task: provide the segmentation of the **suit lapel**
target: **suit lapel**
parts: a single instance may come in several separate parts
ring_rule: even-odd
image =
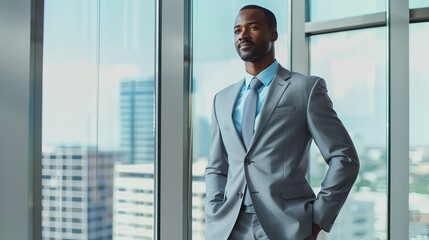
[[[225,93],[225,98],[224,96],[223,101],[220,106],[224,106],[227,114],[226,117],[226,127],[231,131],[228,131],[229,136],[236,142],[238,143],[238,147],[243,154],[247,153],[246,152],[241,138],[236,129],[235,125],[233,121],[233,114],[236,102],[244,82],[244,78],[238,82],[231,86],[231,87],[228,92]]]
[[[284,92],[290,83],[288,80],[291,76],[290,72],[279,65],[278,71],[273,80],[268,90],[267,98],[261,109],[259,122],[255,129],[255,133],[249,146],[249,150],[251,149],[264,128],[270,118],[273,111]]]

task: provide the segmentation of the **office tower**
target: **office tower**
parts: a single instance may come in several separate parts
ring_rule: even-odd
[[[154,164],[123,164],[117,163],[114,168],[114,186],[113,209],[113,240],[153,239],[154,233],[155,194],[154,175]],[[194,164],[193,168],[194,174],[193,178],[192,213],[192,221],[193,239],[198,240],[204,239],[204,204],[205,186],[203,174],[206,161],[201,161],[197,164]]]
[[[42,231],[43,239],[72,239],[79,240],[110,239],[112,236],[112,199],[113,169],[114,161],[123,161],[125,157],[124,153],[112,152],[98,152],[95,148],[81,147],[60,147],[48,149],[44,146],[42,161]]]
[[[193,134],[193,149],[192,147],[194,161],[198,161],[199,160],[208,158],[209,152],[210,140],[211,128],[210,123],[207,118],[201,117],[197,117],[199,118],[195,118]]]
[[[192,177],[192,240],[204,240],[205,224],[205,203],[204,201],[206,190],[204,174],[205,168],[207,164],[207,158],[202,158],[193,164],[192,169],[193,176]]]
[[[118,240],[145,239],[153,239],[154,233],[154,214],[155,210],[154,205],[154,164],[116,164],[114,168],[114,182],[113,213],[113,239]]]
[[[114,169],[114,179],[113,220],[113,239],[153,239],[154,233],[154,199],[155,195],[154,190],[155,140],[155,84],[153,79],[146,80],[132,79],[125,79],[121,82],[120,93],[121,146],[128,155],[128,161],[124,163],[118,163]]]
[[[120,93],[120,99],[121,139],[121,145],[125,151],[129,152],[129,163],[133,164],[154,163],[155,151],[155,118],[154,105],[155,87],[153,79],[142,81],[143,80],[126,79],[121,82]]]

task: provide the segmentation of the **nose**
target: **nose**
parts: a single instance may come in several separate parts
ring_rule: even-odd
[[[240,33],[238,37],[239,39],[239,41],[243,41],[243,40],[248,38],[248,33],[247,29],[243,29]]]

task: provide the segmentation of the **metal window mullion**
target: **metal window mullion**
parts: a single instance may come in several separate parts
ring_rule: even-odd
[[[308,39],[305,34],[306,8],[306,1],[300,0],[290,0],[289,12],[290,24],[289,28],[290,43],[291,60],[290,63],[292,70],[304,74],[309,74],[309,44]]]
[[[30,185],[32,188],[30,205],[32,206],[32,215],[29,220],[32,227],[31,235],[28,239],[42,239],[42,182],[41,178],[42,172],[42,110],[43,68],[43,37],[44,15],[44,0],[32,0],[31,12],[33,17],[31,33],[30,58],[30,98],[31,100],[30,115],[33,119],[30,119],[32,130],[30,133],[30,145],[32,146],[30,150],[30,167],[29,171]]]
[[[384,26],[386,25],[386,12],[379,12],[381,13],[376,13],[344,18],[325,21],[317,22],[309,22],[305,23],[305,31],[308,36],[313,35],[330,33],[343,31],[377,27]]]
[[[414,9],[410,9],[410,22],[413,23],[420,22],[429,21],[429,7],[427,8],[422,8]]]
[[[39,231],[40,220],[39,205],[40,184],[35,182],[37,178],[33,178],[37,169],[41,167],[40,162],[36,162],[34,158],[40,151],[40,132],[41,102],[39,98],[41,93],[41,68],[40,59],[41,49],[40,40],[41,34],[37,17],[38,13],[37,0],[2,0],[0,4],[0,30],[1,34],[0,43],[0,91],[1,101],[0,114],[1,118],[0,125],[0,213],[0,239],[40,239],[37,235],[33,235],[34,231]]]
[[[378,13],[366,14],[365,15],[350,17],[318,22],[305,22],[305,33],[309,36],[319,34],[323,34],[336,32],[343,31],[386,26],[386,13],[382,12]],[[420,8],[416,9],[409,9],[410,19],[410,23],[429,21],[429,8]],[[294,15],[299,15],[302,13],[298,12],[298,13]],[[296,23],[292,23],[293,26]]]
[[[188,229],[187,220],[189,204],[187,183],[189,174],[189,153],[188,149],[189,129],[188,85],[187,72],[187,66],[185,60],[185,48],[187,39],[185,29],[185,0],[158,0],[158,26],[157,81],[157,110],[158,114],[157,129],[157,188],[158,192],[157,207],[158,216],[157,220],[158,234],[157,239],[165,240],[176,239],[187,239],[191,235]]]
[[[409,238],[409,218],[408,214],[409,210],[408,200],[409,196],[409,63],[409,15],[408,0],[387,0],[388,46],[388,83],[389,88],[388,95],[388,144],[388,235],[390,240],[401,240]]]

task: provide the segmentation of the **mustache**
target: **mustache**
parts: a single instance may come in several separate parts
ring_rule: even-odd
[[[252,44],[253,46],[254,42],[250,40],[244,40],[240,42],[238,46],[239,47],[240,47],[244,44]]]

